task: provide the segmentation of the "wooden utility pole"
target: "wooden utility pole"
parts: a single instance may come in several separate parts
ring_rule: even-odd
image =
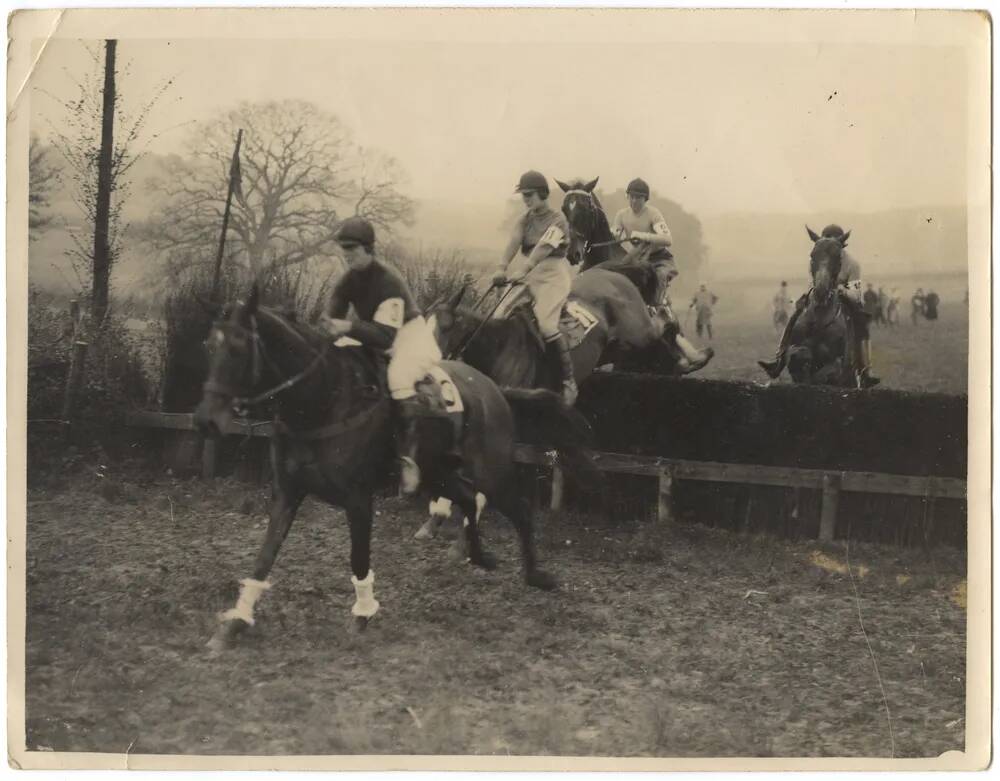
[[[91,316],[91,328],[97,330],[103,329],[108,307],[111,263],[109,234],[110,206],[112,183],[114,112],[116,99],[115,76],[116,40],[106,40],[106,49],[103,100],[101,141],[98,160],[98,176],[95,215]]]

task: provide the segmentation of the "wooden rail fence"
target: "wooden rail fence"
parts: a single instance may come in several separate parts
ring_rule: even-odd
[[[819,538],[823,541],[833,540],[840,494],[848,492],[919,497],[926,500],[928,513],[932,518],[935,499],[966,499],[966,481],[956,478],[904,475],[868,472],[817,470],[790,467],[684,460],[624,453],[596,452],[595,457],[598,468],[605,472],[652,477],[658,480],[657,516],[662,523],[673,520],[673,490],[677,481],[700,481],[810,489],[822,492]],[[133,412],[128,419],[129,426],[195,432],[193,414],[145,412]],[[563,482],[555,452],[537,446],[518,444],[515,448],[515,460],[524,464],[553,467],[554,483]],[[269,421],[233,422],[225,435],[265,438],[271,436],[274,427]],[[217,469],[217,453],[214,440],[205,440],[202,452],[202,475],[213,477]],[[554,489],[552,498],[557,501],[562,492]]]

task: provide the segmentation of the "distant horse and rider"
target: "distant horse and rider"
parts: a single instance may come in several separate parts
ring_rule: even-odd
[[[851,233],[835,225],[828,225],[819,236],[807,226],[806,230],[813,243],[810,259],[810,273],[813,283],[812,288],[797,301],[794,312],[785,325],[774,360],[757,362],[771,378],[777,378],[786,367],[794,382],[836,385],[846,387],[869,388],[881,381],[872,375],[868,322],[869,317],[862,303],[860,265],[845,251]]]

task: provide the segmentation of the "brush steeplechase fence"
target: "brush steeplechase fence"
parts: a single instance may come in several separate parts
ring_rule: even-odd
[[[578,406],[592,423],[596,434],[598,467],[612,478],[626,481],[618,492],[633,504],[622,516],[647,513],[636,502],[661,522],[700,520],[741,531],[766,530],[789,536],[817,537],[823,542],[847,536],[901,544],[964,543],[966,522],[965,441],[966,403],[964,397],[882,391],[862,393],[830,389],[669,379],[639,375],[597,375],[585,384]],[[265,474],[266,450],[261,441],[271,436],[273,426],[267,421],[235,422],[220,441],[204,440],[196,433],[191,413],[136,412],[129,417],[130,425],[169,434],[162,441],[166,462],[176,469],[198,468],[206,478],[231,470],[243,479],[258,480]],[[550,505],[557,510],[563,503],[563,476],[553,453],[542,443],[521,442],[514,451],[517,461],[535,470],[551,471]]]

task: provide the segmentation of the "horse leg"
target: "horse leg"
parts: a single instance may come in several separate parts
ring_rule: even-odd
[[[374,573],[370,568],[370,548],[373,518],[371,490],[361,490],[344,504],[349,525],[351,544],[350,562],[352,573],[351,579],[357,597],[351,611],[355,619],[354,625],[357,630],[364,630],[370,620],[379,609],[379,603],[374,597]]]
[[[557,586],[557,581],[553,576],[538,567],[533,533],[534,529],[532,509],[528,500],[519,493],[511,480],[498,494],[494,503],[496,507],[514,526],[520,538],[526,583],[531,586],[544,590],[554,590]]]
[[[422,540],[435,538],[442,522],[450,518],[452,507],[452,501],[445,497],[439,497],[430,501],[429,506],[429,518],[414,535],[415,539]]]
[[[478,521],[487,501],[483,495],[476,492],[471,481],[459,472],[453,472],[444,479],[442,495],[454,500],[464,515],[463,523],[465,534],[469,561],[474,565],[489,570],[495,569],[497,565],[496,556],[483,550],[479,534]]]
[[[238,635],[254,624],[253,609],[256,602],[271,585],[267,579],[282,544],[286,538],[297,511],[305,495],[305,491],[287,477],[279,482],[276,475],[269,511],[269,520],[262,546],[255,563],[252,577],[241,581],[240,593],[236,606],[220,615],[221,625],[208,643],[209,649],[219,653],[229,646]]]

